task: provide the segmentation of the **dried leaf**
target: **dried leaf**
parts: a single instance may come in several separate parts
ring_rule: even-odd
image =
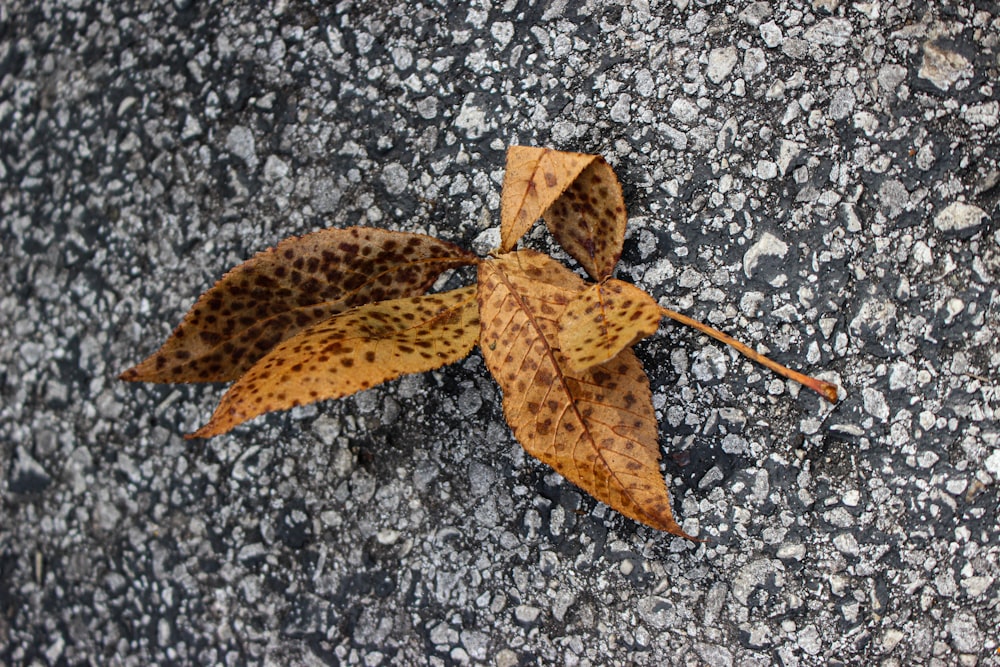
[[[621,186],[613,170],[602,157],[597,157],[545,211],[544,216],[547,227],[562,247],[579,262],[593,279],[599,281],[611,276],[621,254],[624,240],[627,218]]]
[[[512,146],[508,149],[501,199],[501,251],[510,251],[520,238],[542,214],[597,156],[534,147]]]
[[[634,285],[613,279],[592,285],[572,299],[559,319],[559,346],[570,368],[577,371],[583,370],[612,359],[622,350],[657,331],[662,314],[660,307],[652,297]]]
[[[479,264],[479,300],[482,330],[480,345],[487,365],[502,389],[504,414],[521,444],[530,453],[599,500],[630,517],[652,527],[689,538],[673,518],[665,483],[659,469],[658,433],[648,380],[632,350],[624,350],[612,360],[583,371],[572,371],[558,347],[558,320],[571,300],[585,288],[584,281],[550,257],[524,249]]]
[[[124,380],[155,382],[201,382],[234,380],[277,344],[309,326],[360,304],[423,294],[444,270],[477,262],[479,258],[457,246],[425,235],[368,228],[355,227],[346,229],[329,229],[285,240],[228,272],[216,285],[202,295],[159,351],[121,375]]]
[[[267,412],[285,409],[325,399],[342,397],[406,374],[432,370],[465,357],[475,346],[479,333],[476,287],[470,286],[444,293],[389,300],[357,307],[308,328],[282,343],[265,356],[234,384],[224,396],[209,423],[191,436],[206,438],[226,432],[240,423]]]

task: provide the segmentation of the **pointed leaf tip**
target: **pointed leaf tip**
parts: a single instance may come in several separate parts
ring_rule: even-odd
[[[521,237],[543,213],[570,185],[585,168],[599,156],[559,151],[545,148],[518,146],[511,146],[508,150],[501,199],[501,251],[510,251]]]
[[[480,345],[485,362],[503,391],[503,408],[506,419],[526,451],[548,465],[589,494],[627,516],[651,527],[690,539],[673,518],[667,489],[659,468],[659,438],[648,379],[632,350],[624,349],[611,360],[582,371],[573,371],[558,345],[559,319],[566,307],[585,287],[585,282],[554,259],[525,249],[479,264],[479,299],[482,331]]]
[[[355,227],[343,229],[328,229],[284,240],[274,248],[262,252],[232,270],[197,300],[175,331],[155,354],[120,375],[124,381],[171,382],[213,382],[234,380],[273,347],[311,325],[353,307],[372,302],[418,295],[426,291],[444,270],[479,262],[478,257],[452,244],[425,235],[372,228]]]

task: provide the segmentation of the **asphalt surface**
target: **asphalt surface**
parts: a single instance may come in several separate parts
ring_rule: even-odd
[[[13,665],[149,664],[1000,665],[1000,426],[1000,288],[1000,10],[996,2],[644,2],[191,2],[14,2],[0,3],[0,662]],[[632,219],[618,276],[795,367],[841,384],[845,398],[833,407],[690,330],[668,325],[637,349],[653,384],[667,481],[683,528],[709,540],[697,545],[647,529],[598,504],[522,452],[502,419],[499,392],[476,352],[462,363],[346,398],[267,417],[207,442],[181,439],[206,421],[223,387],[126,385],[116,375],[157,348],[200,293],[232,265],[292,234],[357,224],[429,233],[486,253],[496,242],[504,150],[516,143],[603,154],[619,173]],[[525,244],[552,249],[540,227]]]

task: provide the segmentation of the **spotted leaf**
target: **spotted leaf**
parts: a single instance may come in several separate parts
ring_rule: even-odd
[[[614,279],[609,279],[604,282],[592,285],[574,297],[559,318],[558,344],[570,368],[577,371],[586,369],[614,358],[620,351],[657,331],[662,314],[661,308],[652,297],[636,286]]]
[[[613,170],[602,157],[597,157],[544,212],[544,219],[549,230],[564,249],[579,262],[593,279],[599,281],[611,276],[621,254],[624,240],[627,219],[621,187]]]
[[[632,350],[622,350],[614,359],[582,371],[572,371],[558,344],[559,319],[570,302],[585,289],[584,281],[550,257],[524,249],[479,264],[479,304],[482,330],[480,344],[486,364],[502,389],[504,415],[524,449],[596,498],[627,516],[659,530],[689,538],[673,518],[667,490],[659,468],[658,434],[648,379]]]
[[[309,326],[360,304],[423,294],[444,270],[477,262],[475,255],[449,243],[425,235],[368,228],[355,227],[346,229],[329,229],[282,241],[276,247],[260,253],[226,274],[217,284],[201,296],[160,350],[122,375],[122,379],[133,381],[167,382],[229,381],[238,377],[277,344]]]
[[[444,293],[389,300],[357,307],[308,328],[280,344],[249,369],[225,394],[209,423],[191,437],[209,437],[223,433],[243,422],[267,412],[286,409],[320,400],[343,397],[406,374],[431,370],[464,358],[476,343],[479,333],[476,287],[471,286]]]
[[[577,177],[598,156],[533,147],[511,146],[507,152],[506,168],[501,197],[501,251],[510,251],[520,238],[542,214],[570,185]]]

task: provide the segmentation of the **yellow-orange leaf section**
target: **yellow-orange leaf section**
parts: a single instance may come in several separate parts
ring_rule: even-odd
[[[550,257],[526,249],[479,264],[479,300],[482,331],[480,345],[486,364],[502,388],[505,417],[525,449],[588,493],[627,516],[659,530],[689,538],[672,517],[666,485],[659,469],[658,435],[648,379],[632,350],[624,350],[614,359],[581,372],[571,370],[557,345],[558,319],[568,304],[585,286],[584,281]]]
[[[620,351],[657,331],[662,314],[660,307],[652,297],[636,286],[611,278],[605,282],[591,285],[572,299],[559,319],[559,346],[570,368],[577,371],[586,369],[614,358]]]
[[[535,147],[511,146],[507,153],[506,167],[501,196],[501,251],[510,251],[520,238],[542,214],[597,156]]]
[[[444,270],[478,262],[478,257],[452,244],[425,235],[359,227],[328,229],[283,241],[231,270],[199,299],[158,352],[122,374],[123,380],[155,382],[213,382],[234,380],[272,348],[307,327],[353,307],[367,303],[423,294]]]
[[[286,409],[324,399],[339,398],[406,374],[431,370],[464,358],[478,341],[479,329],[476,287],[470,286],[444,293],[397,299],[359,306],[306,329],[278,346],[265,356],[234,384],[224,396],[210,421],[190,437],[209,437],[223,433],[243,422],[270,411]]]
[[[602,157],[596,157],[544,213],[544,219],[549,230],[564,249],[579,262],[593,279],[599,281],[611,276],[621,254],[624,240],[627,218],[621,186],[613,170]]]

